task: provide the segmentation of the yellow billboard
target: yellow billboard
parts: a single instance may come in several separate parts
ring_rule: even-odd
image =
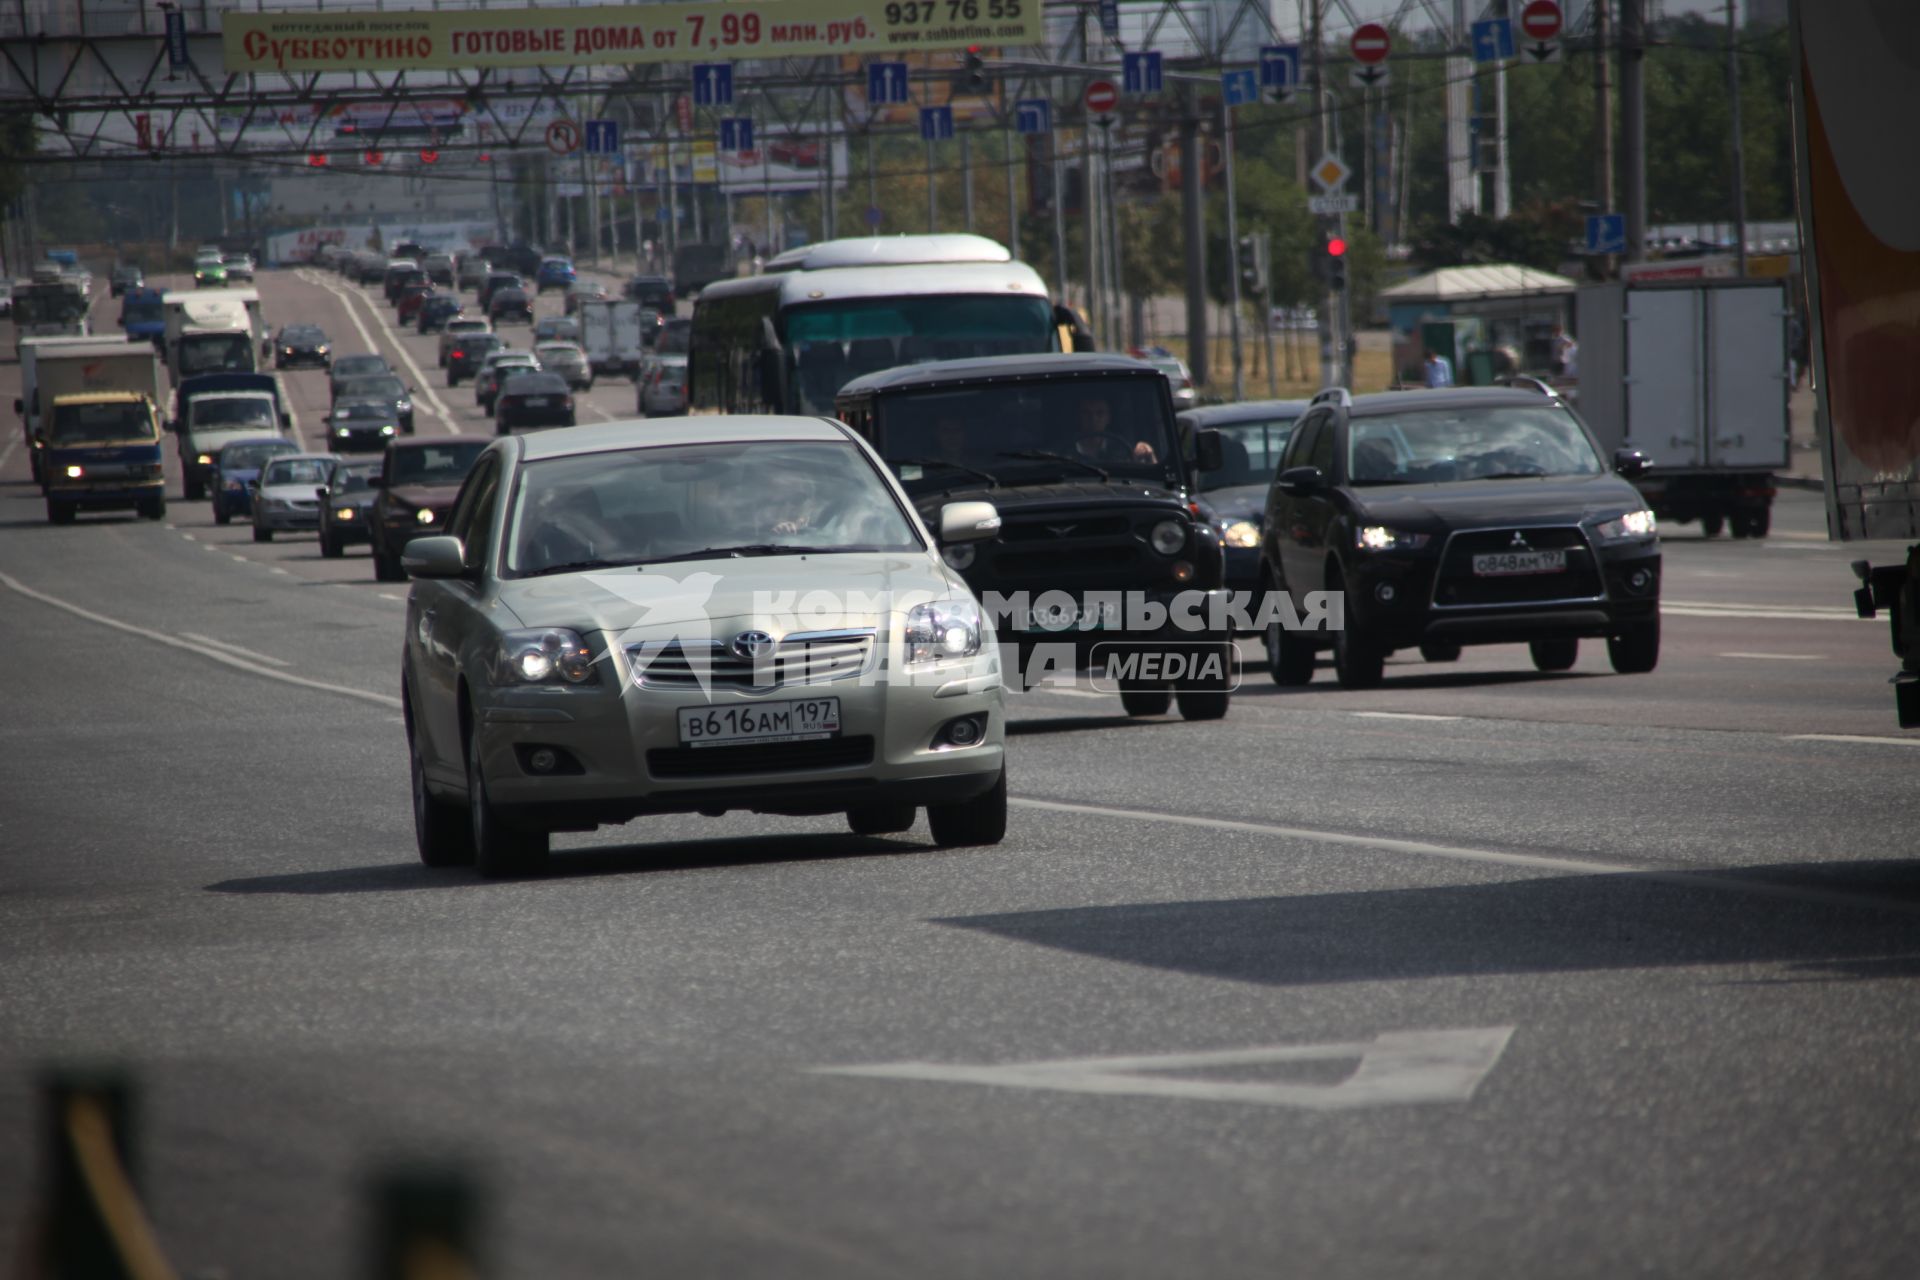
[[[556,8],[259,13],[228,10],[220,14],[225,73],[362,70],[415,70],[666,63],[842,54],[896,54],[979,45],[1036,45],[1042,38],[1040,0],[770,0],[720,3],[700,2]]]

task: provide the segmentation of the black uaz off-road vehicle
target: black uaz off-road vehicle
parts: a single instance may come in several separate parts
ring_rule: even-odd
[[[938,529],[944,503],[980,499],[995,504],[1003,522],[997,537],[942,549],[994,617],[1017,689],[1069,664],[1092,674],[1095,687],[1117,688],[1129,714],[1162,714],[1175,700],[1186,719],[1214,719],[1226,714],[1235,670],[1223,609],[1223,558],[1216,531],[1191,506],[1193,461],[1183,456],[1165,376],[1146,363],[1112,354],[1051,354],[943,361],[884,370],[847,383],[836,396],[837,415],[871,442],[893,468],[929,526]],[[1200,467],[1219,466],[1217,435],[1197,432],[1190,446]]]

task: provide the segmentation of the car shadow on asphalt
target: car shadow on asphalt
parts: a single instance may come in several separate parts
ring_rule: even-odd
[[[470,868],[429,868],[413,860],[354,867],[230,879],[204,886],[207,892],[243,895],[265,894],[326,895],[476,888],[496,883],[552,881],[616,874],[675,872],[927,853],[931,847],[922,840],[857,836],[850,833],[804,833],[630,844],[554,851],[540,872],[498,881],[483,880]]]
[[[1399,667],[1389,664],[1382,682],[1369,690],[1351,691],[1341,689],[1328,670],[1317,674],[1315,681],[1306,685],[1282,686],[1275,684],[1257,667],[1245,670],[1236,696],[1291,696],[1356,692],[1377,694],[1405,690],[1473,689],[1509,685],[1527,685],[1554,682],[1578,682],[1607,679],[1614,673],[1599,671],[1542,672],[1535,670],[1480,671],[1461,670],[1442,672],[1411,664]]]
[[[1786,974],[1755,981],[1827,981],[1920,976],[1920,860],[1746,866],[1730,870],[1556,876],[1494,883],[1206,901],[1140,903],[935,919],[936,923],[1108,960],[1223,979],[1282,986],[1540,973],[1769,964],[1789,966]]]
[[[1177,712],[1171,711],[1161,716],[1135,717],[1124,713],[1100,716],[1068,715],[1017,720],[1009,718],[1006,725],[1007,736],[1032,736],[1056,733],[1065,733],[1130,726],[1145,728],[1170,726],[1181,722]]]

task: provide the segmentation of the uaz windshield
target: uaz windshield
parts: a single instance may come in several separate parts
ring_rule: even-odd
[[[1601,459],[1576,420],[1563,408],[1544,405],[1537,407],[1481,407],[1422,411],[1352,420],[1349,430],[1349,478],[1355,486],[1444,483],[1508,478],[1591,476],[1605,473]]]

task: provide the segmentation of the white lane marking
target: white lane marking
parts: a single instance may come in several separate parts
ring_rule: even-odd
[[[181,537],[190,542],[198,541],[197,536],[192,533],[182,533]]]
[[[1674,606],[1663,603],[1660,610],[1663,616],[1720,619],[1781,620],[1823,622],[1831,621],[1844,622],[1872,621],[1867,619],[1861,619],[1852,610],[1830,613],[1817,613],[1804,610],[1754,607],[1737,610],[1705,608],[1689,606]]]
[[[229,559],[239,563],[250,563],[249,558],[243,555],[237,554],[231,554]]]
[[[283,576],[291,576],[290,571],[276,567],[269,571],[273,574]]]
[[[405,597],[394,593],[380,592],[378,598],[399,602],[404,602]]]
[[[1496,1065],[1516,1029],[1511,1026],[1380,1033],[1370,1041],[1121,1057],[1066,1059],[999,1065],[978,1065],[913,1062],[811,1068],[813,1074],[887,1078],[1195,1101],[1213,1101],[1333,1111],[1402,1104],[1466,1102]],[[1159,1073],[1357,1059],[1352,1075],[1330,1084],[1178,1077]]]
[[[1739,659],[1797,661],[1822,660],[1826,655],[1814,654],[1796,654],[1730,651],[1718,654],[1719,657]]]
[[[235,655],[282,668],[290,667],[292,663],[198,633],[181,632],[183,638],[216,648]]]
[[[1038,810],[1111,818],[1130,823],[1161,823],[1272,836],[1303,841],[1465,861],[1566,872],[1570,874],[1629,875],[1686,888],[1715,890],[1920,916],[1920,904],[1742,878],[1710,870],[1689,870],[1557,857],[1261,823],[1015,797],[1010,797],[1009,804]],[[1919,746],[1920,741],[1888,738],[1868,740]]]
[[[1042,687],[1029,692],[1042,692],[1059,696],[1104,699],[1115,696],[1094,691],[1055,687]]]
[[[450,434],[459,434],[460,428],[452,413],[437,395],[420,368],[414,361],[396,330],[390,345],[414,377],[415,395],[425,399],[439,417]],[[352,304],[356,300],[366,306],[376,325],[383,324],[371,301],[357,290],[349,291],[335,287],[331,282],[309,272],[301,272],[301,277],[332,293],[341,300],[350,320],[372,351],[378,352],[379,345],[359,319]]]
[[[1419,721],[1432,721],[1445,722],[1462,720],[1463,716],[1451,715],[1378,711],[1359,711],[1350,713],[1356,717]]]
[[[1730,616],[1745,616],[1759,611],[1768,615],[1779,614],[1802,615],[1819,618],[1834,617],[1853,618],[1858,616],[1852,606],[1737,602],[1727,602],[1665,599],[1660,603],[1662,611],[1676,608],[1726,614]]]
[[[1772,539],[1816,543],[1837,546],[1841,544],[1832,543],[1827,534],[1823,533],[1806,531],[1770,531],[1768,537]]]
[[[144,628],[100,614],[26,586],[10,575],[0,572],[0,583],[17,593],[103,626],[162,645],[173,648],[265,678],[320,691],[338,694],[395,709],[401,706],[400,698],[361,689],[320,681],[259,665],[236,656],[203,647],[176,637]]]
[[[1920,748],[1920,737],[1904,738],[1881,736],[1832,734],[1787,735],[1783,740],[1788,741],[1833,742],[1899,746],[1911,748]]]
[[[0,449],[0,471],[4,471],[6,465],[19,443],[19,437],[9,437],[4,449]]]

